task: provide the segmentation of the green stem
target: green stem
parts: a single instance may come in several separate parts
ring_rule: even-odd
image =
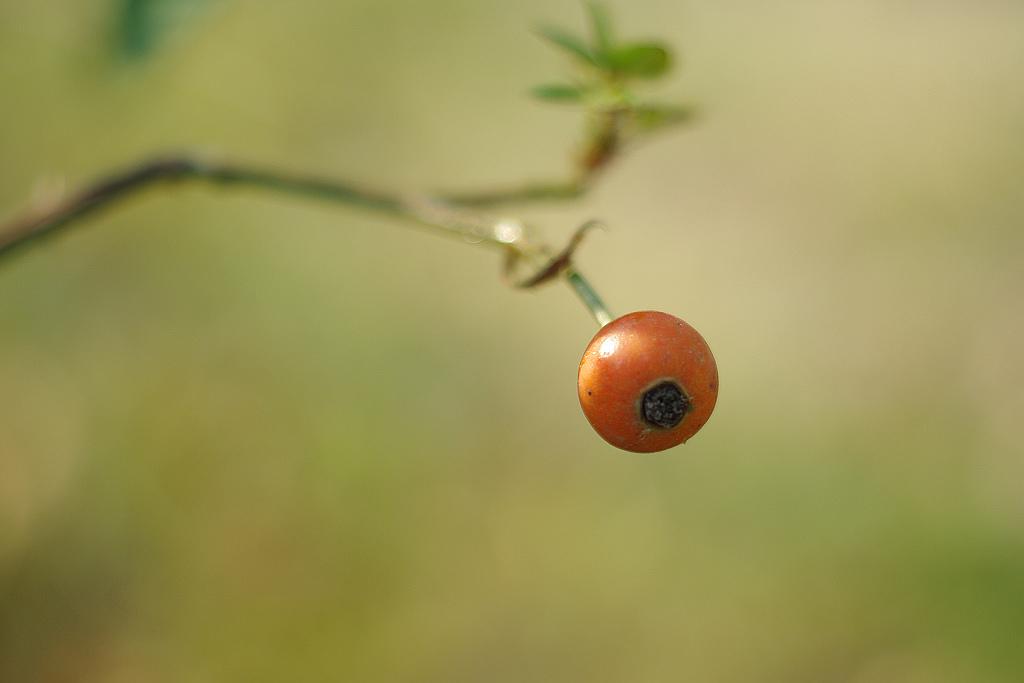
[[[612,321],[614,317],[584,277],[574,267],[569,267],[564,271],[563,276],[574,290],[597,322],[602,327]]]
[[[583,195],[589,189],[585,178],[579,180],[561,183],[537,184],[530,184],[505,190],[498,190],[489,192],[469,193],[460,194],[456,193],[442,195],[446,201],[463,206],[480,208],[496,206],[506,204],[520,204],[530,202],[555,200],[560,201],[574,199]]]
[[[31,211],[0,228],[0,259],[74,224],[94,212],[158,183],[197,180],[225,186],[232,185],[273,191],[371,209],[464,237],[469,241],[484,243],[510,250],[534,263],[542,263],[549,258],[545,249],[533,244],[523,230],[511,230],[508,221],[501,222],[472,213],[471,207],[547,198],[567,198],[577,196],[585,190],[585,183],[528,187],[518,191],[463,197],[461,203],[450,197],[445,201],[434,199],[408,199],[319,178],[292,175],[232,165],[212,163],[186,157],[169,157],[158,159],[100,181],[91,187],[58,203]],[[588,282],[573,267],[566,267],[561,273],[599,324],[603,325],[611,320],[611,316]]]

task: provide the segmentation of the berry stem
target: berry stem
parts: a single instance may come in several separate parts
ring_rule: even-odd
[[[563,272],[563,276],[593,316],[598,325],[602,327],[612,321],[614,317],[584,277],[573,267],[569,267]]]

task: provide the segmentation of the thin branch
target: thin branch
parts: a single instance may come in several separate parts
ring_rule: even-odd
[[[186,180],[200,180],[223,185],[244,185],[319,198],[395,213],[404,214],[402,204],[397,198],[315,178],[302,178],[228,165],[208,163],[191,157],[165,157],[155,159],[130,170],[118,173],[100,181],[85,190],[52,205],[29,211],[0,230],[0,257],[6,256],[10,251],[34,242],[53,233],[94,212],[160,182],[178,182]]]
[[[610,314],[590,285],[570,264],[570,257],[579,240],[578,234],[561,254],[552,258],[546,248],[533,244],[519,223],[495,220],[475,213],[472,208],[517,200],[516,194],[491,195],[491,201],[484,201],[486,194],[460,204],[433,198],[405,198],[316,177],[298,176],[235,165],[210,162],[187,156],[172,156],[155,159],[102,180],[85,190],[50,205],[34,208],[0,228],[0,259],[71,226],[95,212],[157,184],[190,181],[201,181],[220,186],[236,186],[273,191],[375,210],[460,236],[470,241],[501,247],[514,259],[524,258],[542,273],[534,285],[558,275],[564,277],[600,325],[611,321]],[[565,198],[582,194],[585,184],[574,186],[535,186],[534,190],[519,193],[518,200],[554,197],[560,187]]]
[[[446,201],[463,206],[486,208],[502,205],[530,203],[541,201],[563,201],[579,198],[587,192],[600,174],[621,151],[623,143],[623,120],[628,110],[619,106],[608,109],[600,109],[590,112],[589,131],[578,153],[575,177],[565,182],[531,183],[499,190],[467,193],[447,193],[439,196]]]
[[[481,208],[488,208],[501,205],[530,203],[540,201],[563,201],[579,198],[590,188],[586,178],[562,183],[532,184],[507,189],[470,193],[453,193],[440,195],[444,200],[462,206]]]

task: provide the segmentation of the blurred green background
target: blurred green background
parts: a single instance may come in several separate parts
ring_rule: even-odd
[[[360,211],[247,192],[182,186],[152,191],[0,264],[0,681],[616,681],[943,682],[1024,680],[1024,4],[1012,1],[704,3],[657,0],[609,5],[625,37],[657,37],[675,46],[683,64],[664,83],[664,98],[698,104],[701,120],[628,154],[583,202],[518,212],[560,242],[583,220],[600,217],[612,227],[580,250],[577,260],[615,312],[656,308],[684,317],[705,335],[720,362],[722,392],[715,416],[687,446],[644,457],[612,450],[588,428],[573,387],[580,354],[597,328],[565,286],[518,294],[500,285],[498,255]],[[540,22],[583,28],[584,8],[574,0],[269,2],[239,0],[163,3],[181,14],[140,59],[113,57],[122,0],[6,0],[0,3],[0,210],[11,211],[63,180],[72,187],[157,151],[187,149],[396,189],[467,189],[562,176],[580,125],[573,111],[531,102],[527,89],[565,76],[565,62],[530,32]]]

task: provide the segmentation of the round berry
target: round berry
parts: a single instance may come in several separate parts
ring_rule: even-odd
[[[578,378],[579,399],[585,416],[598,434],[613,446],[633,452],[652,452],[664,450],[685,442],[704,425],[712,413],[718,395],[718,375],[716,363],[705,340],[686,322],[668,314],[654,311],[629,313],[605,325],[592,340],[582,357]]]

